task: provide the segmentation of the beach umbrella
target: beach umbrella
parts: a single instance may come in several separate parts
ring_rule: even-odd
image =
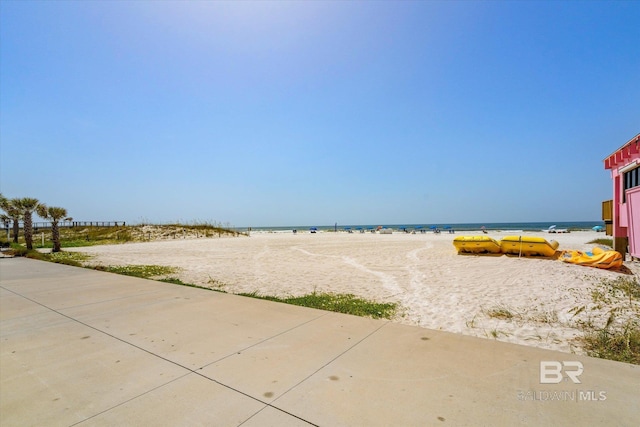
[[[313,231],[317,231],[317,227],[310,227],[310,230]]]
[[[556,227],[556,225],[551,225],[549,228],[549,230],[555,229]]]
[[[435,226],[431,226],[428,228],[432,229],[436,229],[438,227],[434,225]]]
[[[604,229],[604,227],[600,225],[597,225],[592,228],[595,231],[600,231]]]
[[[451,226],[446,226],[443,228],[448,230],[452,228]]]
[[[425,228],[422,226],[417,226],[414,228],[419,229]]]

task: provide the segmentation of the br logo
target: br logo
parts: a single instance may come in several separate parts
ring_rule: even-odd
[[[563,372],[574,384],[580,384],[581,382],[578,377],[583,373],[584,369],[583,364],[578,361],[540,361],[540,384],[559,384],[564,378]]]

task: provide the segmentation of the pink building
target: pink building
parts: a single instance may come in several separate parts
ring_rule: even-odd
[[[607,234],[613,236],[615,250],[625,255],[628,247],[628,253],[635,258],[640,258],[640,134],[638,134],[620,148],[604,159],[604,167],[611,171],[611,176],[613,183],[613,199],[603,202],[603,220],[605,221]]]

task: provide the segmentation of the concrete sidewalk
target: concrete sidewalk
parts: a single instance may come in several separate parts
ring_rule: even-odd
[[[37,261],[16,258],[0,260],[0,424],[4,426],[139,425],[276,426],[428,426],[569,425],[636,426],[640,415],[640,366],[544,350],[345,315]],[[541,384],[540,361],[581,362],[584,369],[576,384],[568,375],[559,383]],[[547,382],[557,377],[552,370],[544,377]],[[577,365],[568,364],[565,372],[575,371]]]

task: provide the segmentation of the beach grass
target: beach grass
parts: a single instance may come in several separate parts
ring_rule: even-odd
[[[248,293],[238,293],[237,295],[307,307],[377,319],[391,319],[397,314],[398,304],[394,303],[380,303],[364,299],[351,294],[320,293],[316,292],[298,297],[288,297],[284,298],[266,295],[261,295],[256,291]],[[208,290],[222,292],[225,285],[220,281],[210,278],[209,282],[213,287],[208,287],[187,283],[176,277],[166,277],[180,271],[177,267],[154,265],[137,265],[105,266],[95,265],[87,267],[97,270],[136,277],[156,280],[168,283]]]
[[[41,254],[44,260],[57,263],[74,266],[82,266],[84,262],[88,261],[92,256],[83,253],[77,252],[57,252],[53,253]]]
[[[397,312],[399,306],[395,303],[379,303],[363,299],[351,294],[318,293],[314,291],[310,294],[298,297],[288,297],[284,298],[273,296],[259,295],[257,291],[249,293],[241,293],[237,295],[284,303],[365,317],[391,319]],[[91,256],[78,252],[61,252],[53,254],[45,254],[34,250],[29,252],[25,250],[25,254],[21,255],[37,259],[93,269],[118,274],[148,279],[152,279],[173,284],[215,291],[223,292],[224,284],[217,280],[210,278],[209,283],[214,287],[207,287],[183,282],[179,278],[167,276],[177,273],[180,269],[176,267],[156,265],[83,265]],[[25,249],[19,245],[18,250]]]
[[[635,278],[625,277],[619,277],[614,279],[604,280],[591,293],[593,304],[596,309],[600,309],[604,306],[610,307],[604,326],[598,326],[592,317],[581,323],[585,335],[579,340],[588,356],[636,364],[640,365],[640,313],[640,285]],[[576,314],[585,310],[583,306],[576,310]],[[616,322],[616,317],[621,317],[622,321]]]
[[[584,348],[589,356],[629,363],[640,365],[640,324],[636,319],[625,322],[621,327],[614,328],[608,327],[587,332],[582,340],[584,344]]]
[[[491,318],[503,319],[506,320],[514,318],[515,314],[507,307],[503,306],[499,306],[490,309],[486,311],[486,315]]]
[[[167,278],[158,279],[158,281],[176,285],[191,287],[210,291],[214,291],[226,293],[226,292],[220,289],[216,289],[212,288],[184,282],[180,279],[175,277],[165,277]]]
[[[607,238],[600,238],[592,240],[586,243],[591,244],[596,244],[605,246],[609,247],[613,247],[613,239]]]
[[[175,273],[180,269],[175,267],[156,265],[124,265],[122,266],[93,266],[92,268],[97,270],[141,278],[147,278],[145,279],[155,278]]]
[[[377,319],[383,318],[390,319],[396,314],[398,307],[397,303],[379,303],[361,298],[351,294],[341,294],[313,292],[309,294],[298,297],[287,297],[283,298],[274,296],[261,295],[256,291],[249,293],[240,293],[239,295],[312,308]]]
[[[160,239],[175,239],[187,237],[204,237],[237,236],[241,234],[233,230],[228,226],[207,222],[194,222],[185,224],[177,223],[158,225],[146,224],[142,225],[96,226],[88,226],[60,227],[61,247],[66,248],[91,246],[109,244],[120,244],[130,242],[139,242]],[[35,248],[52,248],[51,230],[34,230],[33,240]],[[7,242],[6,235],[1,235],[0,242]],[[21,233],[18,243],[24,243],[24,237]],[[44,234],[44,244],[42,238]]]
[[[6,254],[11,256],[18,257],[24,257],[37,258],[38,252],[34,250],[28,250],[24,245],[14,243],[10,243],[9,249],[6,252]]]
[[[266,295],[261,295],[256,291],[248,293],[238,293],[237,295],[284,303],[365,317],[391,319],[396,313],[399,306],[395,303],[379,303],[361,298],[351,294],[320,293],[316,292],[298,297],[288,297],[284,298]],[[153,279],[164,282],[178,285],[223,292],[224,284],[216,280],[210,278],[209,283],[215,287],[206,287],[184,282],[180,279],[175,277],[159,277],[169,275],[180,271],[175,267],[152,265],[124,265],[122,266],[96,266],[90,267],[98,270],[142,278]]]
[[[78,252],[68,252],[46,253],[42,253],[36,250],[29,250],[25,247],[21,245],[12,243],[10,248],[7,252],[7,254],[17,257],[22,257],[68,265],[78,267],[84,267],[83,263],[91,258],[89,255]]]

